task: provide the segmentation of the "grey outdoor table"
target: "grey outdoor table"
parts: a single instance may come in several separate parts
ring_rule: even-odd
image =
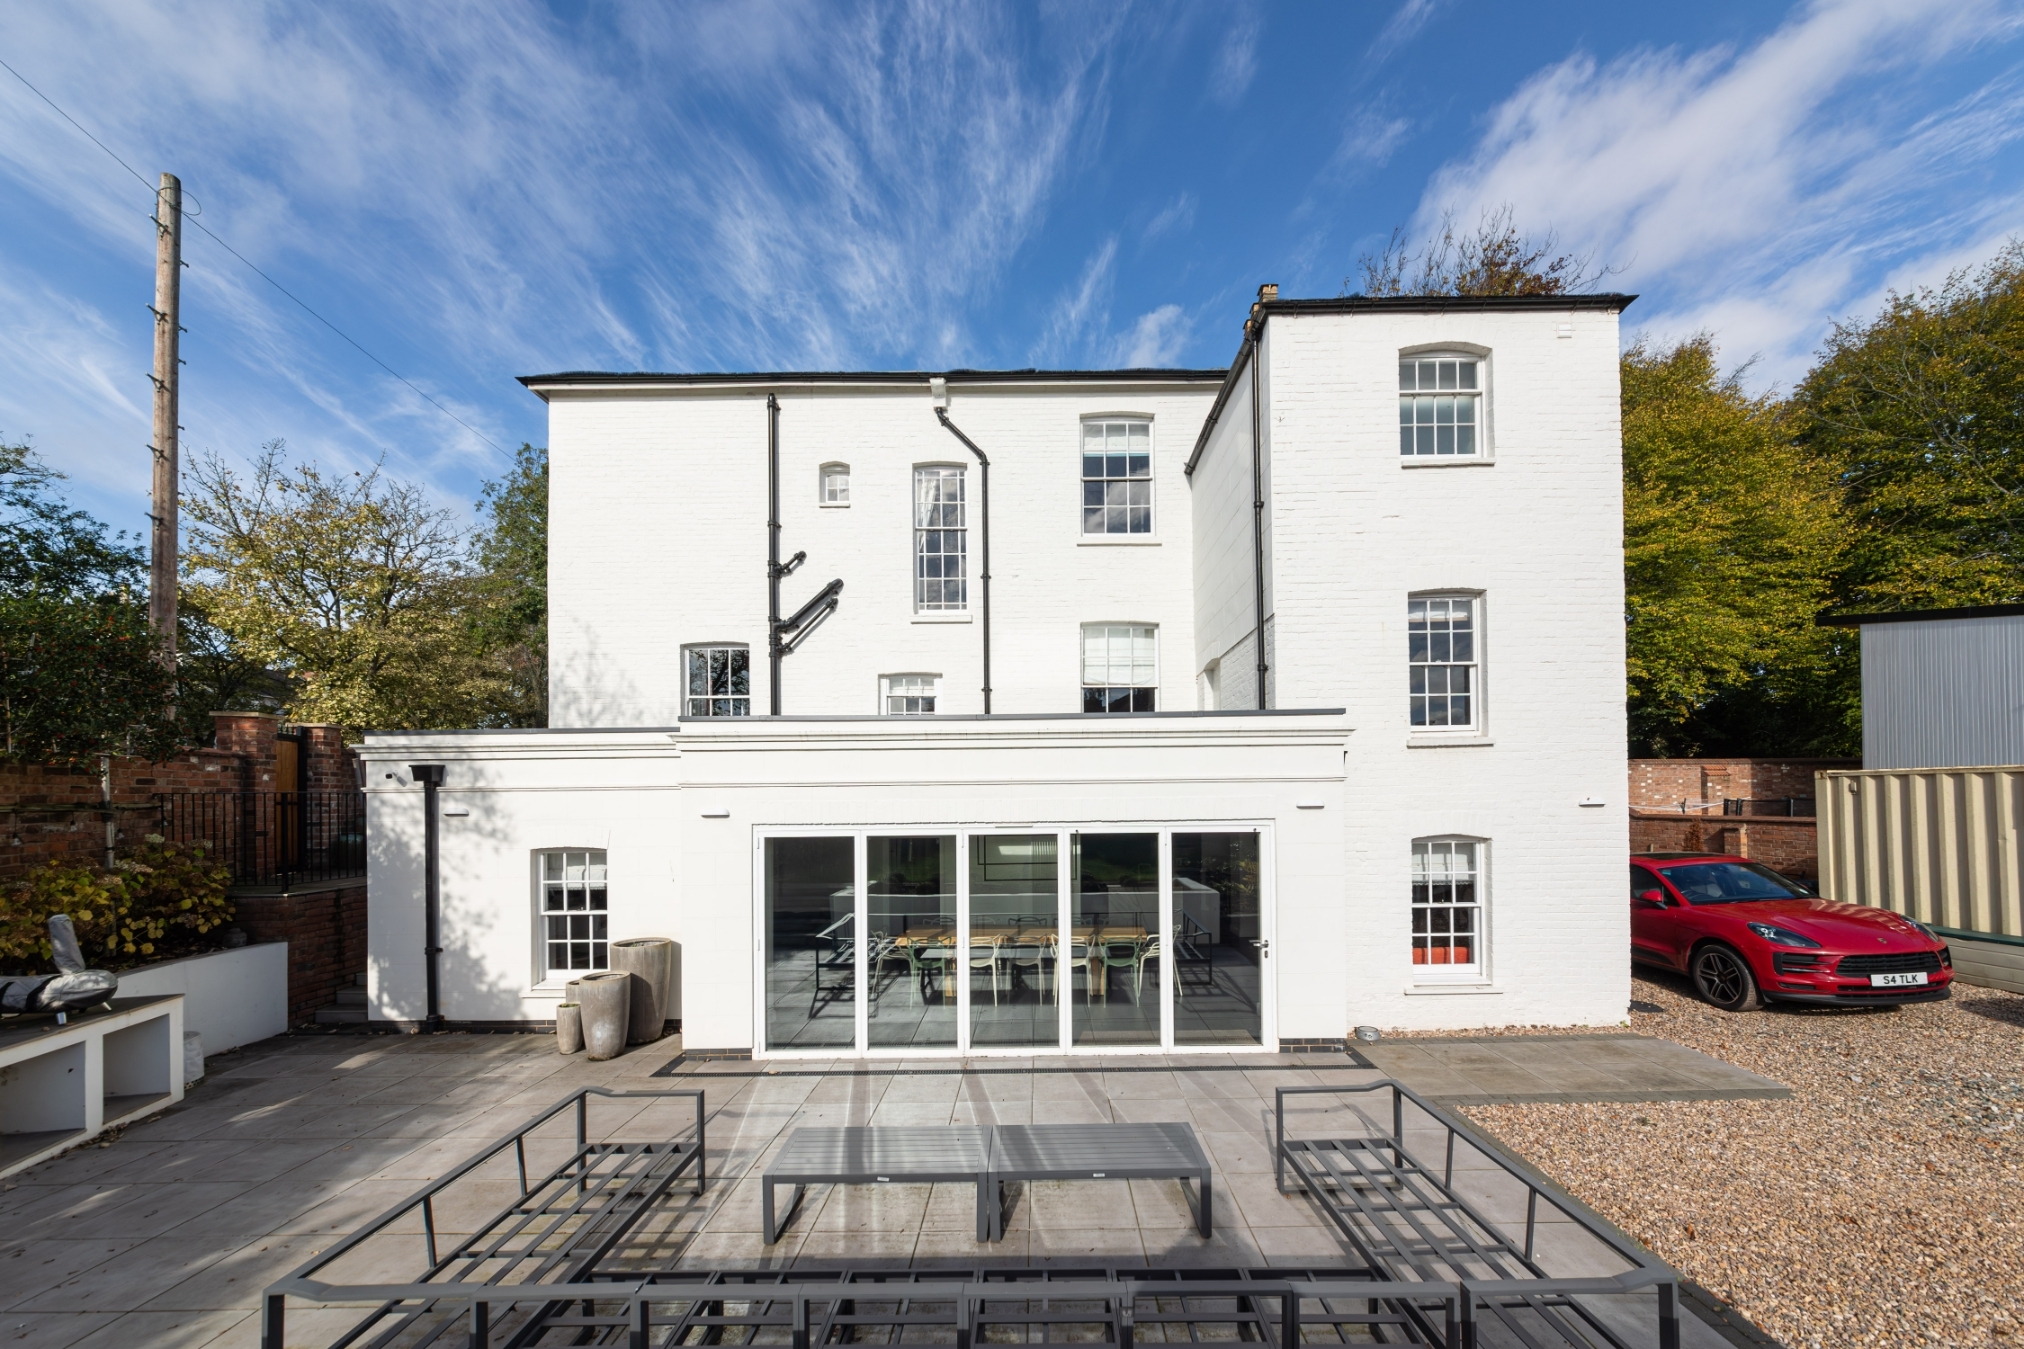
[[[809,1184],[893,1184],[969,1181],[975,1185],[977,1198],[977,1240],[988,1240],[997,1223],[986,1212],[986,1191],[996,1192],[987,1182],[990,1130],[983,1126],[940,1126],[797,1128],[761,1177],[765,1243],[774,1245],[786,1218],[790,1220]],[[783,1222],[775,1223],[775,1187],[781,1183],[797,1187]]]
[[[1212,1168],[1191,1126],[1184,1123],[1096,1123],[1057,1125],[999,1125],[992,1130],[990,1154],[991,1238],[1002,1236],[1002,1205],[996,1200],[999,1183],[1010,1180],[1167,1179],[1194,1180],[1198,1193],[1193,1203],[1200,1236],[1212,1237]]]

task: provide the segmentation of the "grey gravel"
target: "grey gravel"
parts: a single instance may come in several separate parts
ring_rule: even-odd
[[[1667,1038],[1784,1083],[1793,1099],[1631,1104],[1474,1105],[1463,1112],[1671,1263],[1795,1349],[1889,1343],[2024,1346],[2024,1033],[2024,996],[1958,985],[1952,1001],[1887,1009],[1775,1008],[1742,1015],[1725,1014],[1693,998],[1684,981],[1640,973],[1634,981],[1631,1029]]]

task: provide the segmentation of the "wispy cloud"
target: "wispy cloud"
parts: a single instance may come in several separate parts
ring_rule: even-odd
[[[1130,329],[1112,341],[1105,364],[1118,368],[1163,367],[1171,366],[1193,333],[1181,305],[1168,303],[1139,317]]]
[[[1643,51],[1606,65],[1578,54],[1538,74],[1493,112],[1476,151],[1435,175],[1422,197],[1417,223],[1424,230],[1450,207],[1469,220],[1480,210],[1508,203],[1525,229],[1556,229],[1564,241],[1624,267],[1619,283],[1662,290],[1660,309],[1639,317],[1661,334],[1713,327],[1737,353],[1762,352],[1766,377],[1789,377],[1832,317],[1869,290],[1872,277],[1911,254],[1958,247],[1964,222],[1933,218],[1927,197],[1937,182],[1975,166],[2024,132],[2024,93],[2013,73],[1929,113],[1910,110],[1903,99],[1877,95],[1876,78],[1933,62],[2015,27],[2016,19],[1994,4],[1921,3],[1916,0],[1836,0],[1811,6],[1747,50]]]
[[[1193,192],[1183,192],[1161,210],[1148,222],[1141,234],[1141,243],[1149,243],[1172,231],[1184,231],[1193,226],[1197,205]]]
[[[1255,77],[1257,69],[1257,49],[1263,25],[1263,14],[1255,0],[1248,0],[1230,8],[1210,73],[1209,90],[1214,100],[1225,106],[1235,106],[1243,97]]]
[[[1037,364],[1064,364],[1088,348],[1093,337],[1102,333],[1108,324],[1110,299],[1113,287],[1117,240],[1114,236],[1106,240],[1089,258],[1076,282],[1064,290],[1051,307],[1041,336],[1029,356]]]

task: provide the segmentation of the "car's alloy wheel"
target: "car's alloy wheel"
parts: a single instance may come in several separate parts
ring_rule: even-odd
[[[1757,985],[1747,963],[1737,952],[1726,946],[1710,945],[1697,952],[1692,962],[1691,971],[1696,989],[1706,1001],[1725,1011],[1742,1012],[1753,1010],[1762,1005]]]

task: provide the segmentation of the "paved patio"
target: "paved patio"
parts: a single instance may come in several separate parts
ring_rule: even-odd
[[[558,1055],[546,1036],[456,1034],[439,1037],[286,1037],[211,1062],[211,1074],[178,1109],[16,1177],[0,1191],[0,1343],[42,1346],[256,1346],[258,1294],[270,1282],[576,1088],[701,1087],[708,1092],[710,1191],[703,1202],[676,1204],[631,1250],[642,1262],[729,1266],[773,1265],[1047,1263],[1334,1264],[1347,1252],[1306,1199],[1276,1193],[1270,1159],[1272,1089],[1280,1085],[1365,1082],[1381,1075],[1341,1055],[1190,1056],[1097,1067],[1063,1058],[909,1063],[671,1064],[679,1048],[673,1040],[601,1065]],[[1217,1168],[1216,1237],[1199,1239],[1175,1182],[1030,1184],[1015,1194],[1003,1242],[975,1243],[971,1191],[965,1186],[816,1187],[775,1247],[761,1238],[757,1169],[791,1128],[806,1125],[1069,1122],[1182,1120],[1193,1125]],[[1498,1222],[1522,1222],[1522,1192],[1480,1159],[1458,1158],[1458,1186]],[[667,1130],[666,1106],[599,1101],[592,1131],[616,1138]],[[322,1345],[358,1312],[291,1309],[289,1344]],[[1571,1227],[1546,1224],[1541,1252],[1573,1252]],[[482,1189],[485,1201],[443,1220],[452,1229],[511,1198]],[[1683,1321],[1688,1346],[1721,1344],[1691,1315]],[[1639,1311],[1634,1344],[1652,1337]]]
[[[1436,1102],[1449,1105],[1786,1099],[1793,1093],[1777,1082],[1676,1043],[1649,1035],[1619,1034],[1454,1037],[1401,1039],[1357,1046],[1361,1057]]]

